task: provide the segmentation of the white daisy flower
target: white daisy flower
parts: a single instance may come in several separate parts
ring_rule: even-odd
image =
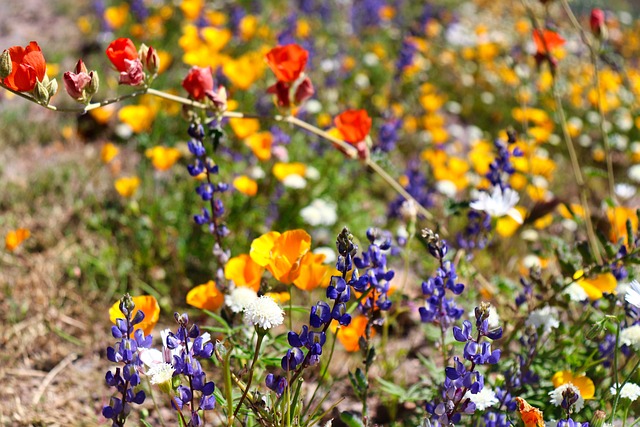
[[[635,195],[637,190],[636,191],[636,187],[630,184],[624,183],[617,183],[614,188],[615,194],[619,197],[623,199],[629,199]]]
[[[237,313],[241,312],[252,302],[258,298],[257,293],[253,289],[246,287],[237,287],[232,289],[228,295],[225,295],[225,304],[230,308],[232,312]]]
[[[258,326],[259,328],[267,330],[282,324],[284,320],[284,312],[282,309],[271,297],[264,295],[254,300],[245,307],[244,315],[243,319],[245,323]]]
[[[296,189],[302,189],[306,187],[306,181],[302,176],[295,174],[291,174],[284,178],[282,182],[284,186],[289,188]]]
[[[626,382],[620,390],[620,397],[628,399],[632,402],[636,401],[640,395],[640,386],[634,383]],[[610,389],[611,394],[615,396],[618,388],[620,388],[616,386],[612,386]]]
[[[508,188],[502,190],[499,186],[494,186],[491,191],[491,193],[485,192],[480,192],[478,195],[478,200],[470,203],[470,207],[475,210],[484,211],[492,217],[498,218],[507,215],[520,224],[524,222],[521,214],[515,207],[519,200],[519,195],[515,190]]]
[[[525,323],[526,326],[532,326],[537,329],[542,327],[543,333],[547,333],[554,329],[559,327],[558,313],[556,308],[548,306],[543,307],[543,308],[532,311],[527,319]]]
[[[636,350],[640,349],[640,325],[634,325],[624,329],[620,333],[619,342],[620,346],[624,345],[633,346]]]
[[[464,397],[469,399],[475,404],[477,409],[482,411],[498,403],[499,402],[494,391],[484,386],[478,393],[474,394],[469,391],[467,391]]]
[[[583,408],[584,404],[584,400],[580,394],[579,389],[570,382],[564,384],[549,392],[549,396],[551,397],[551,403],[556,406],[560,406],[563,400],[563,394],[566,390],[571,389],[574,393],[578,395],[578,399],[574,405],[575,412],[579,412]]]
[[[640,308],[640,284],[637,280],[633,280],[630,284],[625,294],[625,300],[630,304],[636,307],[636,308]]]
[[[150,380],[151,384],[159,385],[167,382],[172,380],[173,374],[175,370],[171,364],[167,363],[162,363],[153,367],[147,371],[147,375],[151,377]]]
[[[588,295],[584,289],[577,283],[573,282],[564,290],[563,294],[569,295],[570,300],[576,302],[580,302],[584,301],[588,299]]]

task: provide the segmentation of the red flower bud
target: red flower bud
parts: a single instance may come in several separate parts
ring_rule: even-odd
[[[289,95],[291,84],[280,80],[273,85],[268,88],[266,92],[277,95],[276,96],[278,106],[284,108],[289,108],[291,104]]]
[[[119,72],[124,73],[128,72],[130,66],[125,62],[126,60],[133,61],[138,59],[138,53],[133,42],[127,38],[118,38],[109,45],[106,51],[107,56],[112,63]]]
[[[120,74],[119,84],[134,86],[142,84],[144,80],[145,76],[142,64],[140,60],[136,58],[133,60],[125,59],[125,63],[127,67],[126,71],[122,71]]]
[[[344,140],[354,145],[359,142],[363,141],[369,133],[372,123],[372,121],[365,110],[347,110],[339,115],[334,119],[334,123],[342,135]]]
[[[312,96],[315,92],[315,91],[310,79],[306,76],[303,81],[296,88],[294,96],[294,100],[297,105],[301,104]]]
[[[195,66],[192,67],[182,83],[183,88],[188,92],[193,99],[200,101],[204,99],[207,91],[213,91],[213,87],[214,85],[211,67],[203,68]]]
[[[266,61],[278,80],[289,83],[294,82],[304,70],[308,59],[308,51],[296,44],[291,44],[283,46],[279,46],[272,49],[266,54]]]
[[[14,90],[24,92],[32,91],[35,87],[38,81],[42,82],[45,76],[46,70],[46,63],[43,55],[41,49],[34,40],[25,48],[18,46],[10,47],[8,50],[11,61],[11,73],[2,81],[5,85]]]

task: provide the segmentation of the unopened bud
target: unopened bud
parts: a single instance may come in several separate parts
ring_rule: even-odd
[[[600,39],[606,39],[607,32],[605,20],[605,13],[602,9],[596,8],[591,11],[590,18],[590,25],[593,35]]]
[[[296,88],[294,94],[294,101],[298,106],[308,99],[313,95],[315,91],[311,81],[308,77],[305,77]]]
[[[146,62],[147,57],[149,49],[149,47],[145,45],[147,44],[142,43],[138,51],[138,56],[143,64]]]
[[[47,105],[50,97],[49,94],[47,87],[47,84],[43,83],[44,82],[37,81],[35,86],[33,90],[33,95],[36,100],[41,103]]]
[[[49,95],[49,98],[56,94],[58,90],[58,83],[56,79],[54,79],[50,81],[47,86],[47,90]]]
[[[606,414],[605,412],[601,410],[597,410],[594,414],[589,424],[592,427],[601,427],[605,424]]]
[[[143,61],[148,72],[153,75],[158,73],[160,62],[157,50],[152,47],[149,47],[146,56]]]
[[[0,79],[3,79],[10,75],[12,71],[12,64],[10,55],[8,50],[4,50],[0,56]]]
[[[97,92],[99,88],[99,79],[97,71],[93,70],[93,71],[89,72],[89,76],[91,79],[89,83],[85,88],[85,90],[86,94],[90,97],[96,93],[98,93]]]
[[[84,73],[88,73],[88,71],[84,63],[81,59],[79,59],[75,67],[75,73],[77,74]]]

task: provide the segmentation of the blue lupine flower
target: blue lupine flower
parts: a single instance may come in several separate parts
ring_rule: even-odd
[[[390,118],[379,128],[378,135],[378,143],[373,147],[374,151],[380,151],[388,153],[394,150],[399,137],[398,132],[402,126],[402,120],[395,118]]]
[[[288,384],[286,378],[279,376],[275,376],[271,373],[266,376],[265,383],[267,387],[275,392],[278,397],[282,396]]]
[[[396,65],[396,69],[395,80],[398,80],[402,75],[405,69],[410,66],[413,62],[414,56],[417,50],[417,47],[414,41],[409,38],[405,38],[402,43]]]
[[[408,183],[405,189],[420,205],[426,208],[433,206],[433,201],[434,191],[432,187],[429,183],[424,173],[420,169],[420,164],[416,162],[409,162],[405,173]],[[401,207],[405,201],[404,197],[398,196],[394,201],[389,204],[388,215],[391,218],[397,218],[401,216]]]
[[[353,288],[359,292],[369,292],[369,295],[359,304],[359,308],[362,313],[366,315],[373,316],[373,311],[380,310],[385,311],[390,309],[392,303],[388,299],[388,293],[390,289],[390,282],[395,274],[393,270],[388,270],[385,252],[391,248],[391,234],[387,232],[383,232],[377,229],[371,228],[367,230],[367,237],[370,243],[369,248],[358,257],[354,257],[354,263],[357,268],[362,269],[367,269],[357,278],[351,280],[355,282]]]
[[[109,404],[103,407],[102,415],[113,421],[113,426],[123,426],[130,411],[130,403],[142,404],[146,396],[143,390],[135,391],[135,387],[139,385],[140,381],[139,369],[142,365],[139,355],[139,349],[148,348],[152,345],[152,336],[144,336],[144,332],[138,328],[134,333],[134,326],[138,324],[144,320],[144,314],[140,309],[132,319],[135,305],[128,294],[121,299],[119,307],[125,318],[116,319],[116,325],[111,328],[112,336],[119,340],[114,347],[107,347],[107,359],[114,363],[125,363],[120,367],[116,368],[115,373],[110,371],[106,373],[105,380],[108,385],[117,389],[121,396],[111,398]]]
[[[558,427],[589,427],[589,422],[586,422],[582,423],[574,421],[570,418],[567,419],[558,421],[557,426]]]

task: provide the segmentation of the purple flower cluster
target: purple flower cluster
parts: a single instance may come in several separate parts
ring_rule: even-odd
[[[500,405],[494,410],[486,412],[483,417],[484,425],[487,427],[510,427],[512,424],[509,419],[508,414],[500,410],[503,406],[506,410],[506,412],[514,412],[517,408],[517,403],[509,392],[499,387],[496,387],[495,392],[496,397]]]
[[[405,173],[408,182],[404,189],[421,205],[426,208],[433,206],[433,198],[434,192],[428,181],[424,173],[420,171],[420,164],[415,162],[410,162]],[[402,205],[405,201],[404,197],[399,196],[389,205],[388,216],[391,218],[396,218],[401,216],[401,209]]]
[[[484,337],[493,340],[502,338],[502,327],[490,329],[488,320],[489,316],[489,303],[482,303],[475,311],[475,328],[478,333],[474,336],[471,322],[463,321],[463,327],[454,326],[453,335],[456,341],[465,343],[463,354],[464,362],[458,357],[454,356],[454,366],[445,368],[446,377],[442,389],[440,402],[429,402],[426,406],[427,410],[437,422],[443,425],[455,424],[459,422],[462,414],[471,414],[475,412],[477,406],[466,396],[467,392],[475,395],[484,388],[484,376],[475,368],[479,365],[495,364],[499,361],[501,353],[499,349],[492,350],[490,342],[482,342]],[[466,362],[470,362],[469,367],[465,366]]]
[[[359,269],[367,269],[358,279],[353,285],[355,291],[364,293],[368,293],[367,297],[359,304],[359,308],[362,313],[372,318],[375,311],[379,310],[386,311],[390,309],[392,303],[388,299],[388,294],[390,287],[390,282],[394,275],[394,270],[387,270],[387,264],[385,252],[391,248],[391,237],[375,228],[369,228],[366,234],[370,244],[368,250],[362,253],[360,257],[354,257],[354,265]]]
[[[409,38],[404,38],[400,50],[396,65],[396,69],[395,80],[399,80],[403,73],[405,69],[413,64],[413,60],[417,49],[415,42]]]
[[[391,117],[379,128],[378,137],[379,138],[378,143],[373,147],[374,151],[381,151],[387,153],[391,152],[396,148],[396,144],[399,138],[398,133],[403,123],[400,119]]]
[[[558,421],[557,426],[558,427],[589,427],[589,422],[586,422],[582,423],[574,421],[570,418],[567,419]]]
[[[339,254],[335,267],[343,274],[339,276],[332,276],[326,292],[327,298],[333,301],[333,307],[325,301],[319,301],[310,309],[309,325],[303,325],[300,332],[289,331],[288,336],[288,342],[291,347],[281,361],[281,368],[286,371],[295,371],[292,381],[296,379],[306,367],[313,366],[319,362],[326,339],[326,332],[333,320],[346,327],[351,321],[351,315],[347,313],[346,304],[351,296],[351,286],[355,287],[359,277],[357,270],[353,268],[353,260],[358,248],[353,242],[353,237],[345,227],[337,238],[336,246]],[[266,379],[266,385],[280,397],[287,386],[287,380],[281,376],[276,376],[269,374]],[[353,269],[351,280],[346,281],[347,273]]]
[[[174,400],[180,410],[187,408],[191,411],[191,419],[187,425],[193,427],[203,425],[198,411],[211,410],[215,408],[215,398],[213,394],[215,387],[214,383],[206,380],[206,376],[198,359],[209,359],[213,352],[213,344],[209,342],[200,334],[200,330],[195,324],[189,325],[188,315],[175,313],[174,317],[179,325],[177,333],[169,332],[166,340],[167,348],[173,351],[173,366],[175,370],[173,376],[184,375],[189,384],[183,384],[177,387],[178,395]],[[196,406],[196,391],[200,396]]]
[[[448,252],[447,243],[431,230],[425,229],[422,236],[426,239],[429,252],[439,261],[439,266],[434,276],[422,283],[422,292],[426,299],[424,306],[419,308],[420,317],[423,323],[431,323],[440,325],[442,331],[446,330],[457,320],[461,317],[464,312],[463,309],[457,306],[453,298],[446,298],[447,289],[455,295],[460,295],[464,289],[464,285],[456,282],[458,277],[453,264],[449,261],[443,260]]]
[[[135,306],[131,298],[127,293],[121,300],[119,306],[121,312],[126,316],[117,320],[111,331],[114,338],[119,339],[115,346],[107,348],[107,357],[109,361],[124,365],[115,369],[115,373],[108,371],[105,378],[108,385],[114,387],[118,390],[120,397],[111,397],[109,404],[103,407],[102,413],[104,417],[112,420],[112,426],[124,426],[127,417],[131,410],[130,403],[142,404],[146,397],[143,390],[134,391],[140,383],[139,370],[142,365],[138,350],[144,348],[149,348],[152,343],[152,336],[145,337],[143,331],[139,329],[134,331],[134,326],[142,322],[145,316],[143,312],[138,310],[132,318]]]

